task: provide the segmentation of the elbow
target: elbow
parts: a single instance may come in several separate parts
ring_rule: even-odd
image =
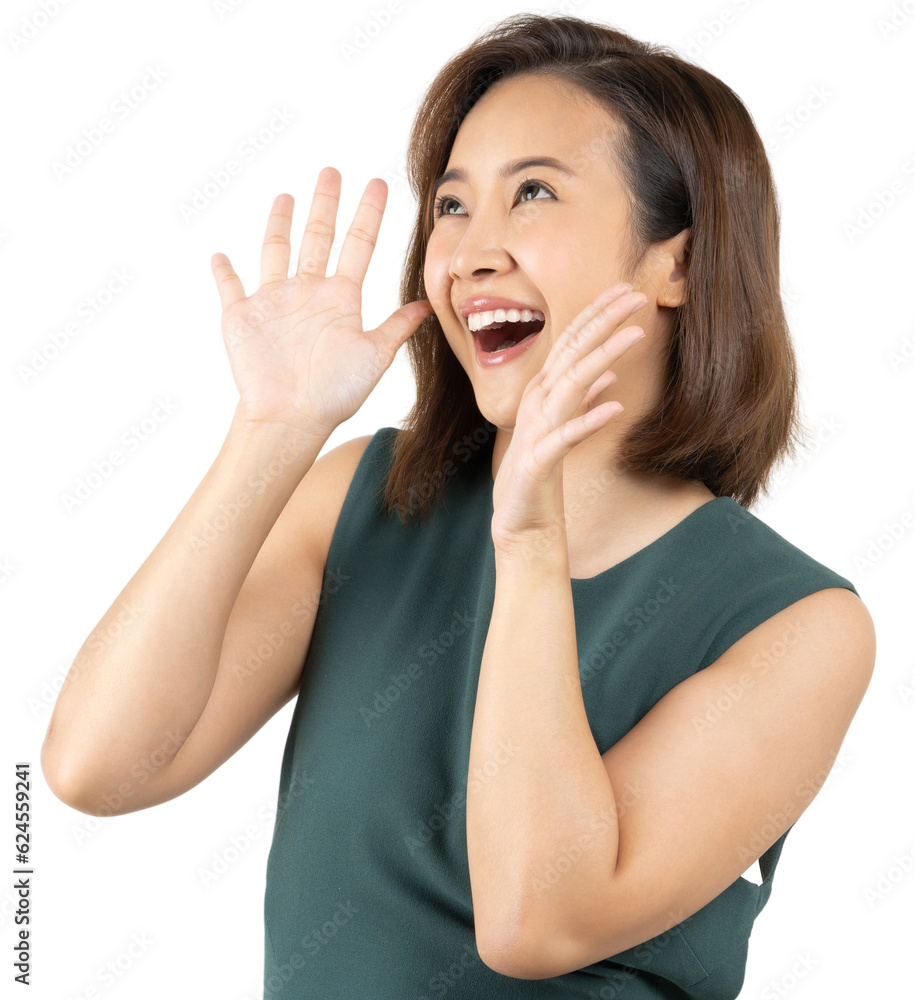
[[[502,975],[518,978],[528,978],[524,973],[527,965],[522,946],[523,937],[518,927],[518,921],[502,917],[488,916],[484,917],[480,911],[484,908],[477,905],[475,909],[475,934],[477,950],[481,960],[488,968]]]
[[[537,980],[550,978],[573,970],[568,967],[562,968],[553,961],[548,949],[541,944],[540,948],[516,945],[494,945],[478,942],[478,952],[483,963],[492,970],[504,976],[526,980]]]
[[[492,970],[502,975],[518,979],[531,980],[547,979],[576,970],[579,966],[569,959],[570,952],[566,949],[561,956],[557,951],[557,936],[542,932],[494,933],[477,930],[477,951],[483,963]]]
[[[59,743],[55,729],[54,713],[51,717],[40,751],[40,768],[46,784],[57,798],[65,804],[73,807],[72,793],[64,779]]]
[[[517,944],[496,941],[491,938],[477,933],[477,948],[481,961],[493,971],[505,976],[522,979],[539,978],[528,974],[528,963]]]
[[[72,768],[68,770],[64,761],[59,760],[57,756],[50,753],[46,744],[42,746],[40,761],[41,769],[46,783],[57,799],[69,807],[91,815],[95,815],[88,806],[85,796],[81,792],[76,776],[73,772]]]
[[[103,797],[93,794],[85,779],[85,773],[75,762],[73,756],[68,754],[59,747],[53,750],[49,745],[52,734],[50,726],[40,752],[40,765],[45,782],[57,799],[69,807],[91,816],[110,817],[117,811],[103,801]]]
[[[70,806],[69,795],[62,782],[59,755],[51,750],[54,722],[53,716],[46,732],[40,751],[40,768],[46,784],[57,798],[66,804]]]
[[[57,799],[69,807],[90,816],[107,818],[117,815],[122,811],[114,806],[115,798],[107,793],[94,792],[79,782],[78,777],[71,774],[50,771],[42,765],[42,769],[46,783]]]
[[[42,750],[41,759],[41,769],[45,782],[57,799],[66,805],[79,811],[86,812],[81,798],[73,785],[72,776],[65,776],[57,762],[52,762],[44,750]]]
[[[487,948],[485,951],[478,945],[482,962],[493,971],[505,976],[520,979],[533,979],[548,978],[549,974],[545,976],[538,974],[532,974],[527,962],[519,957],[516,951],[494,950]]]

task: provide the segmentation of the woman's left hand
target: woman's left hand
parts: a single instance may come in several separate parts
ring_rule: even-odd
[[[557,339],[540,371],[523,390],[510,443],[503,455],[493,487],[492,538],[497,551],[512,552],[555,537],[558,528],[565,532],[562,490],[562,459],[577,445],[609,422],[623,407],[616,401],[607,401],[577,417],[573,416],[583,403],[587,406],[618,377],[607,367],[646,335],[639,326],[628,326],[607,337],[607,331],[617,327],[648,300],[625,283],[606,290],[581,311]]]

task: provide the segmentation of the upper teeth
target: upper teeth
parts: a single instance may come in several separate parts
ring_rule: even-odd
[[[533,320],[545,320],[544,314],[538,310],[498,309],[493,311],[476,312],[468,314],[467,318],[469,329],[475,332],[495,323],[514,322],[529,322]]]

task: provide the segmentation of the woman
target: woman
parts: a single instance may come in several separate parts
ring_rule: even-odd
[[[722,82],[668,52],[581,18],[518,15],[500,23],[442,68],[417,113],[407,159],[420,206],[397,311],[375,330],[362,331],[361,289],[385,206],[384,182],[370,181],[343,243],[335,275],[326,276],[342,178],[333,168],[320,172],[293,278],[289,278],[292,197],[276,197],[263,244],[260,288],[248,298],[227,256],[213,255],[226,344],[241,399],[222,450],[188,505],[97,627],[100,635],[128,601],[141,610],[114,640],[86,644],[60,693],[41,758],[54,793],[83,812],[135,811],[177,796],[208,776],[295,695],[265,889],[265,995],[269,997],[736,997],[743,981],[749,932],[768,896],[784,838],[826,777],[874,670],[874,625],[852,584],[778,535],[747,510],[797,433],[795,360],[778,293],[778,216],[764,148],[743,104]],[[357,411],[405,342],[417,377],[417,400],[402,430],[388,427],[317,456],[332,432]],[[161,760],[142,782],[129,779],[136,760]],[[743,877],[759,858],[762,885]]]

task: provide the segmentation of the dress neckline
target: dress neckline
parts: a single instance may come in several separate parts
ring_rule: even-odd
[[[683,518],[658,537],[622,560],[593,576],[581,578],[571,577],[572,586],[581,589],[593,584],[601,582],[615,572],[627,568],[629,564],[662,546],[671,542],[687,527],[692,527],[697,520],[708,514],[701,514],[708,508],[715,508],[716,513],[719,508],[728,502],[735,503],[730,496],[720,496],[704,502],[690,512]]]
[[[695,508],[679,521],[655,539],[617,563],[590,577],[570,577],[573,588],[582,590],[603,582],[613,574],[625,570],[635,561],[662,546],[671,542],[688,527],[692,527],[697,520],[708,515],[707,509],[714,509],[716,515],[719,508],[736,502],[729,496],[723,495],[706,501]],[[493,510],[492,493],[491,489],[487,491],[491,517]],[[490,534],[488,544],[492,547],[492,539]]]

